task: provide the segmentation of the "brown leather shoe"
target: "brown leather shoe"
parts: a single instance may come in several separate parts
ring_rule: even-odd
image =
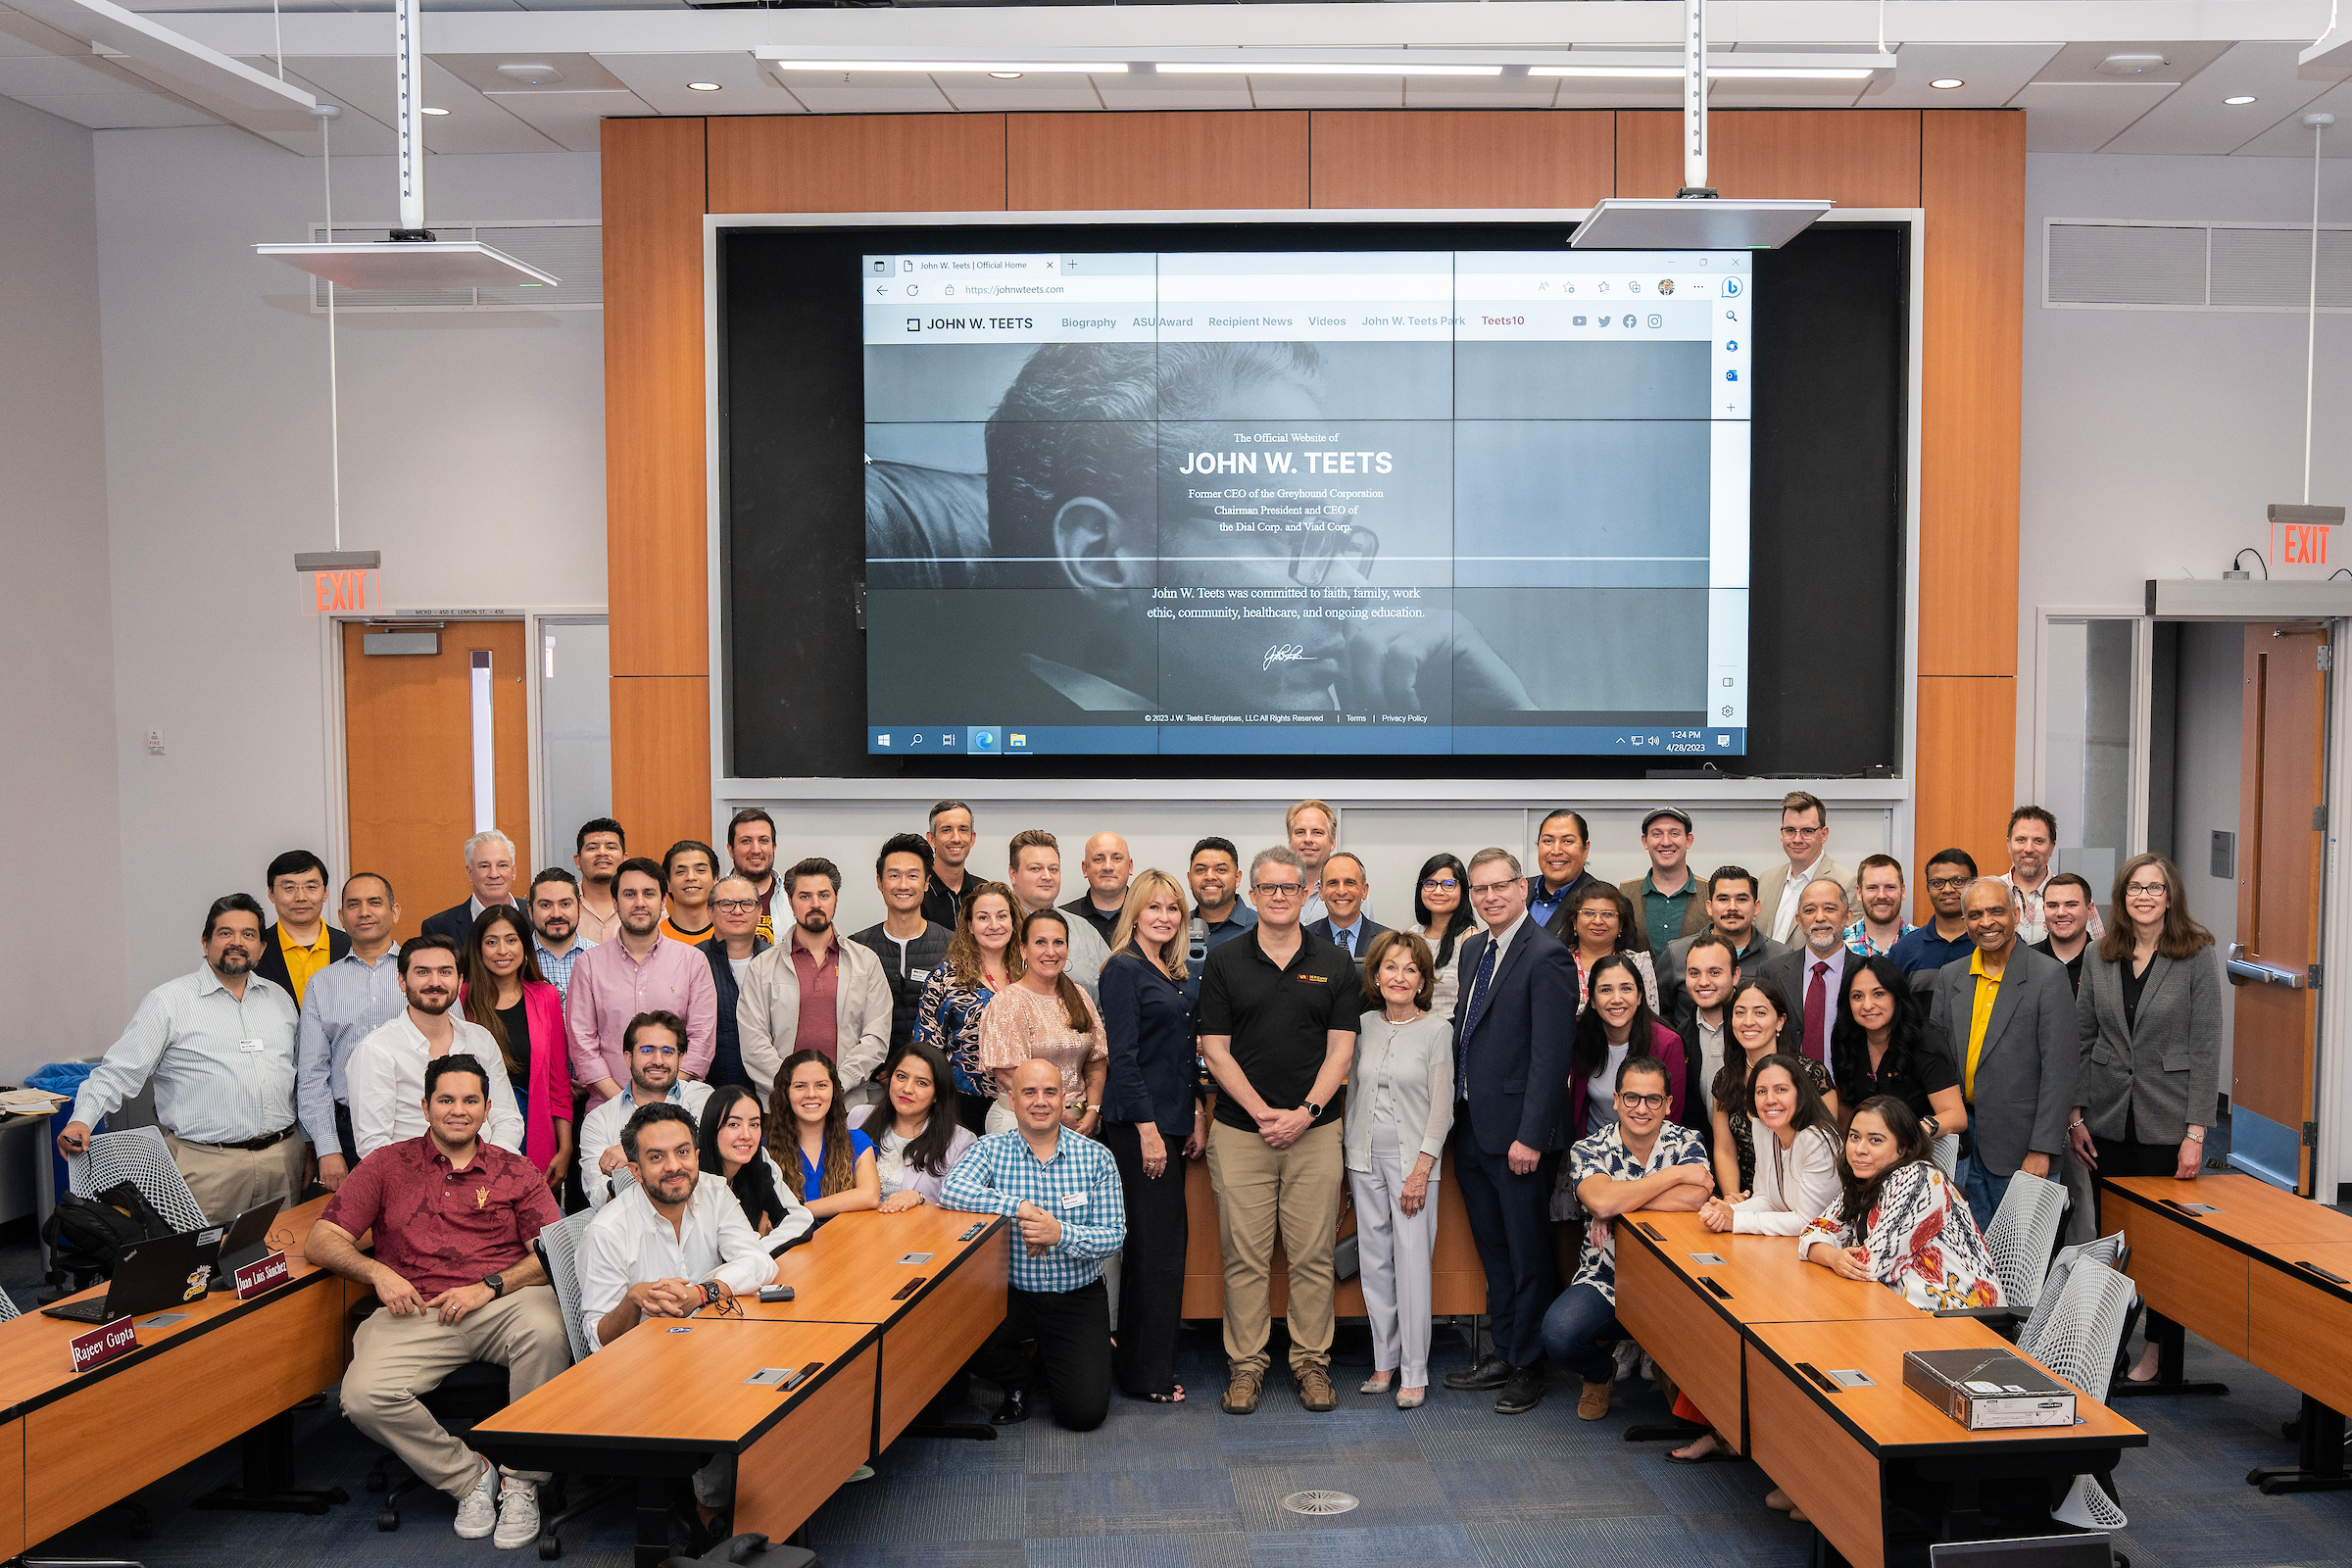
[[[1322,1413],[1332,1411],[1336,1406],[1336,1395],[1326,1367],[1311,1364],[1297,1371],[1295,1376],[1302,1407],[1311,1412]]]
[[[1229,1386],[1222,1399],[1222,1408],[1226,1413],[1240,1415],[1251,1414],[1257,1409],[1261,1395],[1263,1371],[1235,1369],[1231,1375]]]
[[[1597,1421],[1608,1415],[1613,1386],[1609,1381],[1588,1382],[1582,1385],[1577,1410],[1579,1418],[1586,1421]]]

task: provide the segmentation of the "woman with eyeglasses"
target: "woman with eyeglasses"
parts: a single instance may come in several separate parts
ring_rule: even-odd
[[[2069,1139],[2074,1154],[2100,1175],[2196,1179],[2202,1169],[2205,1132],[2217,1115],[2223,1000],[2229,992],[2214,937],[2189,916],[2180,873],[2168,858],[2145,853],[2127,861],[2116,881],[2111,915],[2093,953],[2086,954],[2078,1000],[2080,1062]],[[2166,1319],[2150,1311],[2144,1349],[2127,1381],[2152,1381]]]
[[[1613,955],[1624,955],[1639,976],[1645,1002],[1653,1014],[1660,1009],[1659,992],[1651,955],[1636,947],[1631,901],[1613,885],[1595,881],[1588,884],[1570,894],[1571,952],[1580,973],[1580,1011],[1590,994],[1590,977],[1598,959]]]
[[[1460,942],[1479,927],[1467,900],[1468,872],[1462,861],[1452,854],[1441,853],[1428,858],[1418,875],[1414,910],[1419,932],[1435,957],[1436,979],[1428,1008],[1434,1017],[1451,1019],[1459,991],[1458,949]]]
[[[968,885],[959,902],[959,916],[944,961],[933,969],[917,1006],[913,1038],[941,1053],[952,1064],[959,1123],[976,1135],[985,1131],[987,1114],[996,1098],[995,1086],[980,1059],[980,1026],[987,1007],[1021,972],[1019,956],[1013,940],[1016,926],[1013,890],[1001,881]]]

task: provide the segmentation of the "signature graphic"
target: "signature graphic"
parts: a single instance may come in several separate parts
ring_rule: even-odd
[[[1307,657],[1301,645],[1287,643],[1280,643],[1269,647],[1260,669],[1270,669],[1275,662],[1301,662]]]

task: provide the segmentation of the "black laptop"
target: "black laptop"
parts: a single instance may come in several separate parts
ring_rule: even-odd
[[[98,1326],[116,1319],[203,1300],[219,1252],[222,1227],[208,1227],[201,1231],[180,1233],[141,1242],[122,1250],[103,1297],[86,1298],[42,1308],[42,1315]]]
[[[284,1205],[284,1199],[271,1199],[241,1213],[227,1228],[218,1245],[218,1260],[214,1268],[210,1289],[217,1291],[234,1290],[236,1270],[262,1259],[271,1250],[268,1239],[270,1226]]]

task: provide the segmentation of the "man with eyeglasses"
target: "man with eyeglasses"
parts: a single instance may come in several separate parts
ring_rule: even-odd
[[[712,1090],[708,1083],[683,1078],[678,1071],[685,1041],[685,1024],[672,1013],[654,1010],[631,1018],[624,1033],[629,1087],[589,1111],[579,1134],[578,1169],[581,1188],[591,1208],[600,1208],[633,1178],[621,1131],[641,1106],[663,1103],[681,1106],[687,1114],[698,1118]]]
[[[1850,905],[1855,893],[1854,875],[1827,854],[1827,808],[1820,798],[1802,790],[1785,796],[1779,835],[1787,862],[1762,876],[1757,890],[1759,918],[1769,936],[1785,946],[1793,946],[1802,939],[1796,932],[1799,906],[1806,885],[1823,878],[1837,883]]]
[[[932,877],[933,851],[924,837],[905,832],[886,841],[876,861],[877,886],[885,905],[885,920],[856,933],[853,938],[880,958],[893,1001],[890,1047],[894,1052],[911,1037],[923,991],[934,968],[944,961],[954,931],[925,917],[925,896]]]
[[[711,1066],[704,1081],[712,1087],[728,1084],[754,1086],[743,1062],[738,1012],[743,975],[754,957],[773,945],[760,934],[762,903],[758,886],[747,875],[731,874],[713,885],[710,896],[713,934],[696,946],[709,962],[716,995],[714,1045]]]
[[[1927,862],[1926,877],[1934,917],[1898,940],[1887,956],[1923,991],[1931,985],[1933,975],[1951,962],[1968,958],[1974,950],[1967,921],[1962,911],[1962,892],[1977,876],[1976,862],[1966,851],[1954,847],[1937,852]]]
[[[1542,1322],[1556,1282],[1549,1201],[1559,1151],[1569,1142],[1562,1112],[1578,1008],[1579,975],[1569,951],[1533,919],[1529,909],[1529,884],[1515,856],[1494,846],[1478,852],[1468,863],[1468,900],[1484,928],[1463,941],[1459,956],[1460,985],[1452,1019],[1455,1047],[1453,1144],[1455,1176],[1484,1271],[1494,1351],[1444,1380],[1451,1390],[1495,1391],[1497,1413],[1525,1413],[1540,1404],[1545,1384]]]
[[[1290,1364],[1304,1409],[1326,1413],[1337,1405],[1329,1371],[1334,1323],[1333,1249],[1345,1173],[1340,1101],[1365,1001],[1354,961],[1299,924],[1308,877],[1299,857],[1286,846],[1259,851],[1249,867],[1259,919],[1247,938],[1229,941],[1207,956],[1198,1013],[1200,1051],[1220,1090],[1205,1156],[1218,1204],[1224,1270],[1223,1339],[1231,1372],[1222,1409],[1238,1416],[1257,1409],[1269,1360],[1271,1257],[1278,1240],[1288,1257]]]
[[[1651,809],[1642,821],[1642,842],[1652,867],[1646,875],[1618,884],[1634,907],[1634,930],[1626,934],[1637,945],[1661,956],[1677,937],[1698,934],[1707,924],[1705,903],[1688,860],[1695,835],[1691,817],[1678,808],[1661,807]]]
[[[1578,812],[1562,807],[1549,812],[1539,826],[1536,853],[1539,874],[1528,881],[1529,913],[1538,925],[1564,944],[1575,941],[1571,925],[1576,899],[1586,885],[1602,885],[1585,869],[1590,851],[1590,832],[1585,818]]]

